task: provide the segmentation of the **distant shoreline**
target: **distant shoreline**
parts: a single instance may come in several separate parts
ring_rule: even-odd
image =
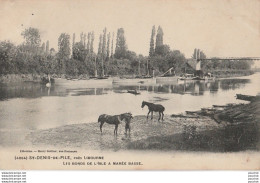
[[[41,78],[45,75],[35,74],[7,74],[3,75],[4,74],[0,75],[0,83],[10,83],[29,82],[41,82]],[[212,74],[217,78],[222,78],[237,77],[246,76],[254,74],[254,71],[248,70],[232,71],[234,70],[229,70],[225,71],[213,71]],[[70,77],[79,79],[83,76],[68,76]],[[126,75],[125,77],[129,77],[129,75]],[[124,76],[120,76],[123,77],[124,77]],[[84,77],[86,77],[85,75]]]

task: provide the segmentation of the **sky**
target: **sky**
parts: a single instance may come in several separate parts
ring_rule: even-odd
[[[94,50],[97,51],[99,35],[106,26],[109,32],[116,32],[119,27],[124,28],[128,49],[139,54],[148,55],[152,26],[155,25],[157,29],[160,24],[164,32],[164,44],[168,44],[172,49],[181,51],[188,59],[192,55],[194,48],[198,48],[204,51],[208,57],[260,57],[260,0],[153,0],[48,0],[0,0],[0,41],[9,40],[16,44],[20,44],[23,40],[21,32],[29,27],[34,27],[40,30],[42,41],[50,40],[50,47],[57,49],[59,35],[64,32],[70,34],[76,33],[76,41],[79,41],[80,33],[94,31],[95,35]]]

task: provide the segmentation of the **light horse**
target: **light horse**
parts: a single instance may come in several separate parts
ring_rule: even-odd
[[[147,115],[147,120],[150,112],[151,112],[151,119],[153,119],[153,112],[159,112],[159,117],[158,122],[161,118],[161,116],[163,121],[164,114],[165,113],[163,113],[165,109],[162,105],[158,104],[148,103],[150,102],[143,101],[142,103],[142,107],[141,105],[142,109],[145,105],[147,106],[149,111]]]
[[[114,134],[115,135],[117,135],[118,127],[118,126],[122,121],[123,120],[125,119],[126,121],[126,128],[125,126],[126,132],[129,126],[129,133],[130,131],[130,125],[127,126],[127,121],[129,121],[129,124],[132,117],[133,118],[131,113],[122,113],[124,114],[116,115],[112,115],[114,116],[105,114],[100,115],[98,119],[98,124],[100,121],[101,125],[100,123],[100,130],[102,134],[102,127],[105,122],[109,124],[113,124],[115,125]]]

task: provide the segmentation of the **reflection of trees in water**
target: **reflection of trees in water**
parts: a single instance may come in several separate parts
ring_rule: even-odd
[[[220,88],[223,90],[228,90],[233,89],[231,90],[242,88],[244,88],[246,84],[250,83],[250,80],[248,79],[224,79],[226,80],[221,80],[220,83]]]
[[[124,86],[113,86],[113,88],[94,88],[72,89],[68,89],[53,85],[51,88],[47,88],[44,84],[28,82],[12,84],[0,84],[0,100],[5,100],[13,98],[35,98],[45,96],[66,96],[70,94],[74,96],[87,95],[103,95],[108,93],[108,91],[112,91],[115,93],[125,93],[126,90],[146,91],[154,93],[171,93],[184,94],[199,95],[203,95],[205,91],[209,91],[213,93],[217,92],[220,88],[223,90],[232,90],[240,88],[244,88],[247,83],[251,83],[249,79],[224,79],[226,80],[209,81],[211,82],[201,81],[191,81],[180,83],[177,85],[170,85],[168,84],[164,85],[144,86],[146,85]]]
[[[55,95],[54,88],[55,87],[48,88],[44,85],[42,85],[38,83],[25,82],[23,83],[10,84],[6,85],[2,84],[0,87],[0,100],[5,100],[13,98],[35,98],[43,96],[46,96],[51,95],[49,96]]]

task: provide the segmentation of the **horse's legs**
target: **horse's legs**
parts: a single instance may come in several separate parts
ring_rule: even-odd
[[[117,135],[118,125],[117,123],[115,126],[114,133],[114,135]]]
[[[150,112],[151,112],[150,109],[147,115],[147,120]]]
[[[126,123],[125,128],[125,133],[127,136],[127,130],[128,128]]]
[[[101,121],[100,128],[101,134],[102,132],[102,127],[104,123],[105,122]]]
[[[153,118],[153,111],[151,111],[151,121]]]
[[[161,112],[159,112],[159,117],[158,121],[160,121],[161,116]]]
[[[162,122],[163,120],[164,114],[162,110]]]

